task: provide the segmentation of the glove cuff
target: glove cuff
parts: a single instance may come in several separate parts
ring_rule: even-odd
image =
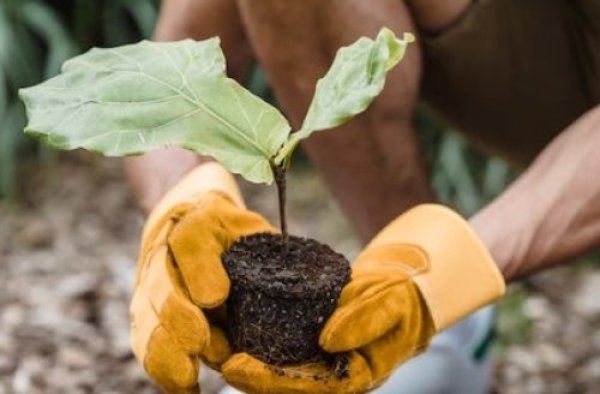
[[[419,246],[426,254],[430,266],[422,273],[413,277],[428,307],[437,332],[443,330],[479,308],[500,298],[505,292],[505,283],[498,268],[485,246],[466,221],[452,210],[440,205],[424,204],[410,210],[393,221],[370,243],[368,247],[401,241]]]

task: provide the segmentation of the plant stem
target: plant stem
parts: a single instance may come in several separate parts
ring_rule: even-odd
[[[280,225],[282,236],[282,240],[283,250],[286,254],[288,250],[288,237],[289,237],[287,229],[286,213],[285,209],[286,201],[286,170],[283,165],[272,165],[272,168],[277,188],[280,218]]]

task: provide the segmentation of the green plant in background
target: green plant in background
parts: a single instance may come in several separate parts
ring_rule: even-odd
[[[0,4],[0,117],[1,121],[0,138],[0,195],[14,193],[15,176],[19,152],[27,143],[18,131],[24,121],[24,112],[16,96],[16,91],[19,87],[28,85],[57,72],[61,61],[75,53],[73,42],[57,14],[43,3],[30,1],[19,2],[6,0]]]
[[[517,344],[522,344],[527,342],[532,332],[533,326],[533,320],[523,312],[524,305],[530,294],[528,290],[522,285],[511,285],[510,290],[498,305],[498,314],[501,318],[497,319],[496,327],[497,337],[498,339],[496,347],[501,358],[505,355],[506,349]]]
[[[417,111],[416,124],[421,145],[430,170],[432,187],[439,201],[454,207],[466,216],[472,215],[504,190],[517,176],[517,172],[500,159],[491,158],[472,148],[461,136],[438,119],[433,112],[422,105]]]
[[[36,155],[42,160],[48,157],[48,152],[29,139],[24,138],[22,131],[25,121],[25,113],[16,93],[19,88],[34,84],[58,73],[61,64],[67,59],[95,45],[104,46],[113,46],[138,40],[151,34],[156,21],[158,0],[108,0],[100,1],[78,0],[70,1],[56,0],[52,1],[30,0],[1,0],[0,8],[0,196],[15,196],[17,180],[18,165],[23,156]]]

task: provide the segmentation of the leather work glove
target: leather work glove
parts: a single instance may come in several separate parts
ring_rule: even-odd
[[[253,393],[362,393],[380,386],[399,364],[424,351],[428,347],[431,337],[481,307],[504,295],[505,284],[494,262],[482,243],[464,220],[450,209],[436,205],[423,205],[412,209],[392,222],[375,237],[354,263],[351,282],[343,289],[337,308],[327,322],[320,336],[320,344],[327,352],[348,352],[348,377],[340,379],[327,367],[308,365],[284,368],[278,371],[261,366],[260,362],[247,355],[233,355],[223,367],[223,373],[235,386]]]
[[[274,232],[273,227],[262,217],[245,209],[242,199],[232,176],[217,163],[207,163],[196,168],[175,186],[159,203],[151,213],[144,228],[135,289],[130,308],[131,320],[131,341],[134,354],[149,375],[166,393],[198,393],[199,358],[217,369],[229,357],[231,350],[223,330],[207,317],[212,314],[218,316],[229,293],[230,281],[221,262],[221,254],[242,236],[260,232]]]
[[[274,228],[262,217],[245,209],[234,180],[226,170],[215,162],[200,166],[191,172],[162,199],[149,216],[144,229],[135,290],[130,308],[131,320],[131,341],[134,354],[149,375],[167,394],[198,393],[199,359],[220,372],[229,383],[250,393],[321,393],[348,392],[349,379],[339,380],[328,366],[322,365],[296,365],[274,368],[245,353],[233,354],[224,330],[226,319],[223,305],[229,294],[230,283],[221,261],[221,254],[242,236],[260,232],[276,232]],[[362,357],[349,357],[349,365],[353,370],[367,371]],[[366,380],[356,375],[352,381]],[[303,378],[310,376],[308,385]],[[257,378],[248,381],[247,376]],[[314,385],[315,379],[319,379],[318,385]]]

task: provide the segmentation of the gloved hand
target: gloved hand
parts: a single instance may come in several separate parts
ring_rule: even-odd
[[[136,357],[150,376],[168,393],[196,393],[200,358],[217,369],[232,353],[223,330],[207,318],[209,314],[218,315],[222,305],[228,296],[230,283],[220,258],[221,254],[242,236],[260,232],[275,232],[274,228],[258,214],[246,210],[233,177],[222,167],[216,163],[208,163],[200,166],[191,172],[170,191],[153,210],[146,223],[143,234],[135,290],[130,308],[132,322],[131,331],[132,348]]]
[[[394,220],[375,237],[353,264],[352,280],[343,290],[336,310],[327,322],[320,336],[320,345],[328,352],[349,352],[349,373],[347,378],[338,379],[333,372],[323,367],[306,365],[277,371],[261,367],[258,361],[245,356],[233,356],[222,368],[227,369],[228,379],[239,387],[261,393],[363,393],[383,383],[398,365],[426,349],[432,336],[484,305],[501,297],[505,290],[505,284],[494,262],[482,243],[464,220],[448,208],[434,205],[422,205],[411,210]]]
[[[347,392],[348,379],[339,380],[331,370],[323,365],[304,365],[273,368],[245,353],[233,354],[222,327],[226,320],[222,306],[229,293],[230,282],[220,260],[220,255],[242,236],[265,231],[276,232],[261,216],[244,209],[243,202],[233,179],[227,171],[215,162],[200,166],[191,172],[162,199],[149,216],[144,229],[135,290],[130,309],[132,324],[131,331],[132,347],[136,357],[153,380],[168,394],[197,393],[199,389],[197,382],[200,359],[213,368],[221,371],[225,379],[233,385],[250,393],[321,393]],[[352,370],[364,371],[366,366],[355,365],[365,361],[356,354],[348,359]],[[311,376],[308,384],[301,377]],[[352,382],[361,380],[361,376],[355,376]],[[250,380],[245,377],[257,377]]]

